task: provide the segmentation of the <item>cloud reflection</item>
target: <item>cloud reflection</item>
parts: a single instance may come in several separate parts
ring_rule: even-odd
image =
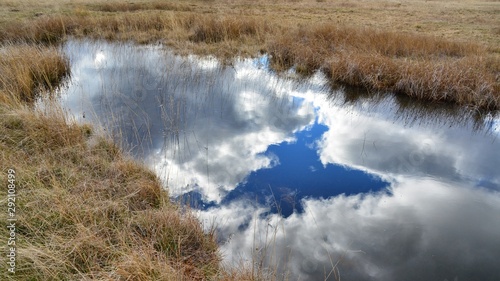
[[[201,218],[240,218],[229,223],[222,223],[221,234],[229,240],[221,247],[226,260],[236,262],[243,260],[255,261],[267,243],[267,261],[286,269],[299,280],[324,280],[335,265],[343,280],[455,280],[494,280],[498,279],[497,261],[500,248],[498,237],[500,230],[500,197],[498,192],[439,182],[431,179],[416,179],[406,178],[391,187],[392,194],[382,193],[335,197],[324,200],[304,199],[305,213],[294,214],[286,219],[273,215],[264,219],[258,215],[264,210],[253,207],[254,219],[247,223],[250,211],[247,204],[234,204],[201,212]],[[239,231],[237,226],[245,222],[248,226],[245,231]],[[328,280],[335,280],[333,273]]]
[[[345,103],[349,98],[345,92],[337,92],[345,101],[328,99],[324,93],[326,82],[319,74],[301,84],[278,78],[259,63],[247,60],[237,62],[231,67],[224,67],[212,58],[199,60],[195,57],[181,58],[159,48],[71,41],[65,46],[72,63],[72,81],[62,95],[63,102],[80,120],[86,111],[86,120],[99,122],[130,145],[132,151],[157,170],[168,186],[172,197],[196,190],[207,201],[221,202],[227,193],[246,180],[252,172],[280,165],[280,158],[266,152],[270,145],[295,141],[295,134],[317,124],[328,128],[308,149],[314,149],[323,166],[333,164],[375,175],[390,183],[389,190],[347,196],[341,195],[324,199],[302,198],[303,213],[295,213],[286,218],[268,212],[270,208],[248,200],[235,200],[198,212],[203,222],[217,221],[223,253],[228,262],[255,261],[261,258],[283,270],[289,270],[293,280],[335,280],[335,273],[345,280],[500,280],[496,266],[500,251],[498,240],[500,236],[500,144],[498,140],[498,119],[491,118],[489,133],[474,132],[471,124],[465,122],[458,126],[450,126],[445,122],[409,122],[401,117],[396,98],[389,96],[381,97],[377,103],[357,98],[355,103]]]
[[[293,140],[293,133],[314,122],[315,116],[314,109],[310,103],[301,103],[285,93],[276,89],[292,88],[292,83],[277,78],[265,70],[257,68],[250,60],[237,62],[234,67],[221,67],[212,57],[193,63],[194,57],[182,58],[156,48],[137,48],[130,45],[117,45],[101,42],[97,44],[70,42],[66,47],[72,54],[73,82],[65,92],[65,104],[73,110],[76,116],[84,115],[80,111],[91,108],[96,118],[127,144],[150,165],[154,167],[165,181],[173,197],[192,191],[200,192],[206,201],[218,202],[248,176],[251,172],[276,165],[279,159],[263,154],[270,145]],[[100,68],[92,67],[96,56],[107,58]]]
[[[324,134],[318,142],[319,154],[323,164],[334,163],[388,177],[397,177],[402,175],[418,177],[433,177],[441,180],[454,181],[470,181],[473,186],[485,180],[495,184],[500,190],[500,171],[497,164],[500,158],[500,143],[494,133],[481,134],[471,132],[462,128],[445,126],[436,128],[429,126],[413,126],[409,127],[382,116],[378,116],[361,111],[338,107],[330,111],[320,111],[321,121],[331,129]]]

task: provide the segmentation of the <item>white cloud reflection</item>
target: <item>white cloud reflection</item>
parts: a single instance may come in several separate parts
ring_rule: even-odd
[[[219,202],[227,192],[232,190],[253,171],[271,167],[279,162],[275,157],[263,154],[270,145],[293,140],[293,133],[313,123],[315,118],[314,109],[311,104],[298,102],[283,89],[293,88],[293,83],[278,79],[273,75],[258,67],[250,60],[237,62],[234,67],[220,68],[218,62],[212,58],[201,59],[194,63],[195,57],[182,58],[156,48],[135,48],[131,45],[113,45],[108,43],[70,42],[67,46],[73,65],[73,81],[63,95],[63,102],[77,117],[90,109],[104,125],[119,129],[118,133],[126,138],[128,143],[141,146],[143,153],[146,162],[155,168],[168,185],[170,194],[176,196],[195,190],[203,195],[205,200]],[[97,56],[106,57],[106,64],[100,68],[90,67]]]
[[[232,190],[240,183],[253,171],[274,166],[279,161],[275,157],[263,154],[271,144],[293,141],[293,133],[302,129],[313,122],[315,118],[314,109],[309,103],[295,104],[292,97],[282,93],[275,92],[272,86],[278,84],[282,87],[289,87],[285,81],[280,82],[263,70],[251,69],[251,61],[236,63],[234,71],[226,71],[220,75],[231,81],[220,90],[224,93],[213,96],[212,102],[217,110],[217,115],[205,114],[192,119],[189,128],[191,135],[185,135],[178,150],[181,153],[189,147],[199,149],[191,149],[189,154],[183,153],[182,157],[165,157],[165,147],[157,150],[157,158],[150,158],[149,162],[156,162],[155,168],[167,181],[171,194],[175,196],[194,190],[198,191],[204,196],[205,200],[219,202],[228,192]],[[230,102],[224,100],[230,94]]]
[[[500,249],[498,238],[500,231],[500,197],[498,192],[454,184],[448,184],[429,179],[405,178],[391,186],[392,194],[380,193],[349,196],[339,196],[325,200],[311,199],[302,200],[306,211],[302,214],[294,214],[285,219],[275,215],[262,220],[259,215],[263,210],[253,207],[254,218],[249,222],[249,204],[234,204],[201,212],[200,217],[206,220],[210,218],[241,218],[221,224],[220,233],[229,241],[221,245],[222,252],[228,262],[249,261],[259,261],[255,257],[264,251],[263,247],[267,243],[267,259],[273,258],[272,265],[286,268],[294,276],[293,280],[323,280],[336,263],[342,280],[454,280],[498,280],[497,260]],[[249,225],[244,232],[236,227],[243,222]],[[333,275],[327,280],[334,280]]]
[[[498,163],[500,156],[500,142],[494,134],[473,133],[458,127],[449,127],[406,126],[385,117],[351,109],[337,107],[319,113],[321,122],[330,128],[318,142],[320,158],[323,164],[334,163],[376,174],[385,177],[397,177],[401,175],[410,175],[420,177],[433,177],[440,180],[450,180],[471,181],[474,185],[486,180],[500,186],[500,168],[492,163]]]

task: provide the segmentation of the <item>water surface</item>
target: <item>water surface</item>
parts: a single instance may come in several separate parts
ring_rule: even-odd
[[[217,223],[222,254],[229,263],[263,261],[290,275],[290,280],[337,280],[380,280],[500,280],[500,272],[497,268],[500,251],[500,119],[492,115],[441,105],[428,105],[382,93],[375,95],[358,90],[331,87],[320,73],[306,79],[292,79],[293,73],[278,75],[269,70],[267,56],[243,60],[224,66],[213,58],[179,57],[159,46],[141,46],[82,41],[68,41],[63,48],[71,59],[72,77],[61,93],[61,102],[77,119],[102,125],[136,157],[144,161],[159,174],[173,199],[181,200],[196,209],[205,226]]]

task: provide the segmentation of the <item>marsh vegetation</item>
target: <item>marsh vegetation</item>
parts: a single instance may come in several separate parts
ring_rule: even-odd
[[[359,15],[353,23],[342,19],[345,7],[354,14],[357,7],[363,12],[372,8],[369,3],[314,3],[306,2],[269,4],[261,3],[249,7],[246,2],[206,2],[144,1],[129,3],[102,3],[95,1],[85,1],[64,5],[58,5],[49,1],[36,7],[50,11],[34,19],[29,14],[17,19],[16,15],[22,10],[34,8],[19,4],[18,9],[14,3],[4,7],[4,13],[12,19],[2,23],[0,31],[1,42],[56,43],[70,36],[101,38],[112,40],[132,40],[142,43],[163,43],[185,53],[211,54],[229,60],[235,56],[253,56],[260,52],[270,53],[274,69],[282,71],[293,67],[297,72],[308,75],[317,70],[325,72],[333,82],[364,87],[372,91],[389,91],[432,102],[450,102],[481,109],[498,109],[500,101],[498,39],[494,21],[485,20],[484,25],[491,32],[486,34],[479,29],[474,35],[480,40],[459,36],[443,36],[436,31],[420,32],[376,27],[388,24],[384,19],[377,24],[375,20],[368,17],[365,25]],[[490,9],[482,8],[474,10],[476,16],[489,17]],[[426,10],[431,15],[441,10],[443,4],[426,4],[438,11]],[[405,2],[403,11],[416,7],[419,3]],[[380,10],[370,11],[369,16],[385,16]],[[499,9],[493,2],[484,4],[494,11]],[[467,32],[472,32],[471,27],[457,19]],[[306,20],[304,15],[315,16],[317,12],[318,20]],[[390,17],[394,16],[400,6],[392,7]],[[267,10],[276,11],[281,9],[285,11],[274,15]],[[472,2],[459,2],[462,6],[473,5]],[[452,8],[449,13],[462,13]],[[440,32],[448,31],[445,26],[440,28]],[[413,25],[423,19],[417,17]],[[51,11],[56,6],[61,12]]]

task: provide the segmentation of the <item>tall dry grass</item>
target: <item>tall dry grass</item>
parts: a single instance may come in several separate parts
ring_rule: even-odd
[[[407,95],[418,99],[442,102],[449,102],[487,109],[497,109],[500,103],[499,84],[495,77],[494,73],[499,71],[488,69],[488,58],[478,57],[450,58],[437,60],[421,59],[393,59],[377,54],[341,53],[334,56],[323,69],[331,79],[345,84],[361,86],[374,91],[390,91]]]
[[[150,12],[124,13],[97,15],[91,15],[85,14],[81,15],[45,17],[23,22],[13,22],[3,27],[0,31],[0,41],[39,43],[57,43],[69,36],[85,36],[106,38],[111,40],[122,39],[126,40],[135,39],[144,43],[167,38],[174,33],[183,35],[183,39],[194,42],[214,43],[231,40],[237,40],[246,37],[261,37],[265,31],[269,31],[269,26],[263,22],[251,17],[224,17],[202,16],[190,13],[179,14],[151,11]]]
[[[28,21],[19,21],[6,24],[0,31],[0,39],[2,42],[47,44],[60,42],[65,37],[67,33],[71,32],[72,28],[70,21],[72,17],[64,16],[56,16],[54,17],[43,17]]]
[[[300,27],[295,32],[284,33],[270,42],[268,49],[272,57],[272,64],[277,69],[295,68],[297,72],[307,75],[319,70],[323,70],[332,81],[355,86],[361,86],[373,91],[390,91],[429,101],[450,102],[477,108],[496,109],[500,108],[500,70],[498,56],[489,54],[485,48],[473,43],[461,42],[453,42],[433,37],[356,28],[321,25],[320,26]]]
[[[21,45],[14,45],[8,44],[0,48],[0,102],[5,103],[16,101],[18,99],[25,102],[32,102],[41,91],[53,91],[59,84],[69,73],[69,61],[59,50],[54,47],[47,47],[23,44]]]
[[[334,54],[348,51],[352,53],[369,54],[373,53],[384,56],[394,58],[451,57],[461,57],[474,54],[484,53],[484,48],[474,44],[453,42],[427,36],[389,32],[385,32],[367,28],[358,28],[328,24],[303,26],[291,31],[282,33],[269,42],[268,51],[273,57],[274,62],[279,66],[287,67],[296,64],[308,69],[320,67],[325,58]]]
[[[178,3],[174,3],[165,1],[143,2],[136,3],[132,2],[123,2],[113,1],[115,2],[93,3],[90,4],[90,9],[92,10],[106,12],[131,12],[145,10],[161,10],[184,11],[190,11],[193,9],[188,5]]]
[[[237,40],[245,36],[252,37],[257,37],[265,32],[268,28],[268,26],[252,18],[241,18],[227,17],[219,19],[215,19],[211,17],[204,17],[195,21],[193,25],[193,33],[189,39],[195,42],[214,43],[220,42],[222,41]]]
[[[84,15],[41,18],[25,23],[21,34],[17,23],[5,27],[0,33],[0,39],[14,42],[53,43],[69,36],[106,38],[110,40],[123,40],[134,39],[142,43],[160,41],[182,50],[189,48],[203,53],[214,52],[224,57],[229,57],[243,53],[255,53],[259,50],[266,51],[271,55],[272,67],[278,70],[285,70],[292,67],[299,73],[308,75],[318,70],[325,71],[332,81],[362,87],[376,91],[391,91],[428,101],[451,102],[478,108],[499,109],[499,85],[500,69],[498,56],[492,54],[484,47],[468,42],[454,42],[435,37],[329,24],[321,24],[284,28],[256,17],[199,15],[188,13],[177,14],[159,11],[143,13],[143,9],[154,9],[153,4],[124,4],[127,12],[101,15]],[[246,45],[255,46],[242,52]],[[106,10],[102,3],[99,9]]]
[[[57,110],[35,111],[22,106],[8,108],[4,104],[0,108],[0,128],[1,170],[14,169],[16,177],[17,205],[16,239],[17,257],[15,280],[67,280],[86,279],[141,280],[205,280],[218,275],[220,270],[220,259],[213,233],[204,233],[199,221],[188,213],[183,214],[169,201],[167,193],[161,187],[156,175],[124,155],[113,143],[95,133],[91,127],[74,124],[65,118],[63,112]],[[12,277],[6,268],[7,264],[2,262],[0,279],[8,281]],[[2,227],[0,232],[3,237],[9,237],[8,228]],[[6,200],[6,189],[1,189],[0,196],[2,202]],[[7,182],[6,171],[0,175],[0,181]],[[6,222],[6,212],[2,212],[1,219]]]

